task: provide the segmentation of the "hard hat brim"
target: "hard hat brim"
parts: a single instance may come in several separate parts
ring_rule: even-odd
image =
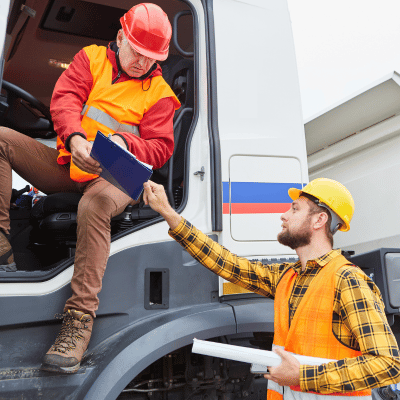
[[[128,41],[131,46],[135,51],[144,56],[153,59],[157,61],[163,61],[167,59],[169,53],[169,49],[166,50],[162,52],[154,52],[147,49],[134,43],[128,39]]]

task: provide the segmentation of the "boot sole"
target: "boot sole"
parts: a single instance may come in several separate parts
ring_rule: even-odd
[[[45,371],[62,373],[69,374],[75,373],[79,370],[80,366],[80,363],[70,367],[62,367],[58,365],[44,363],[44,364],[41,365],[40,369]]]
[[[17,270],[16,264],[14,261],[13,263],[5,265],[0,265],[0,271],[5,272],[16,272]]]

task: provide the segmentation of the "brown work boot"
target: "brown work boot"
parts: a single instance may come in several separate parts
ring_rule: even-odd
[[[13,272],[17,270],[16,265],[14,261],[13,251],[9,241],[5,233],[0,229],[0,271],[2,271]]]
[[[72,373],[78,371],[82,357],[88,346],[91,335],[93,324],[93,317],[89,314],[80,311],[72,310],[68,310],[62,315],[63,319],[63,324],[54,344],[45,355],[41,368],[43,370],[55,372]]]

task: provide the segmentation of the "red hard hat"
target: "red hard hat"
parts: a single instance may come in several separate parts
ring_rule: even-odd
[[[145,56],[159,61],[163,61],[168,57],[169,45],[172,33],[172,28],[167,15],[159,6],[151,3],[142,3],[133,7],[122,16],[120,20],[124,34],[131,46],[139,53]]]

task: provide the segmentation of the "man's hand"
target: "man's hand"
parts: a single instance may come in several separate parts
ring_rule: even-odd
[[[269,373],[264,375],[265,378],[273,381],[277,383],[282,386],[296,386],[300,385],[300,365],[299,361],[288,352],[280,348],[275,348],[273,351],[280,356],[282,360],[281,364],[275,367],[268,367]]]
[[[92,144],[82,137],[78,135],[74,135],[70,140],[70,146],[72,158],[73,163],[80,169],[85,172],[99,175],[102,171],[98,162],[90,156]]]
[[[171,207],[169,203],[163,186],[155,183],[149,180],[143,184],[144,188],[143,200],[146,205],[150,205],[151,208],[162,216],[163,216],[166,221],[172,230],[176,228],[179,224],[181,220],[181,216]]]

